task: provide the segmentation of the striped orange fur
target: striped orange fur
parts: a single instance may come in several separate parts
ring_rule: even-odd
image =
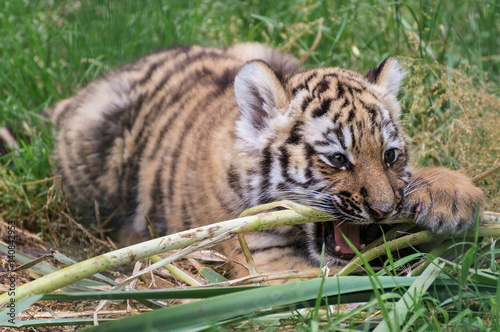
[[[388,58],[365,76],[340,68],[301,69],[296,58],[259,44],[243,44],[223,49],[196,47],[174,48],[155,53],[127,66],[111,71],[71,98],[61,102],[51,109],[52,117],[57,126],[56,172],[62,175],[67,198],[82,211],[93,211],[94,202],[98,202],[102,218],[112,214],[117,236],[122,244],[129,244],[148,238],[147,219],[151,221],[159,235],[167,234],[236,217],[245,209],[258,204],[287,199],[316,207],[329,212],[340,221],[289,227],[249,234],[247,240],[259,270],[266,271],[318,266],[322,245],[326,248],[324,261],[328,264],[344,264],[354,253],[340,234],[344,233],[358,249],[370,236],[369,226],[373,221],[395,217],[402,213],[414,215],[417,224],[437,232],[459,233],[473,225],[482,193],[464,175],[442,168],[416,170],[409,166],[408,139],[399,122],[400,108],[397,97],[404,74],[395,58]],[[242,262],[240,249],[231,242],[223,246],[224,254]]]

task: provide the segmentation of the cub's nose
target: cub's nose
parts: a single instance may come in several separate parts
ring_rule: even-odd
[[[364,205],[366,211],[375,221],[379,221],[384,219],[388,216],[390,215],[393,210],[394,209],[387,209],[387,211],[378,209],[371,206],[370,205],[369,203],[365,202]]]

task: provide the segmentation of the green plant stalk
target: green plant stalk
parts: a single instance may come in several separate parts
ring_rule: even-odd
[[[325,221],[326,214],[318,210],[287,202],[273,203],[267,208],[286,205],[301,212],[301,213],[290,210],[286,210],[263,213],[256,215],[230,220],[193,229],[144,242],[104,254],[70,266],[42,277],[17,288],[14,298],[16,301],[32,294],[48,293],[103,271],[157,254],[187,246],[191,244],[229,232],[235,234],[303,223]],[[443,237],[425,231],[419,233],[406,236],[390,242],[388,248],[392,250],[435,240]],[[479,236],[485,236],[500,237],[500,224],[492,224],[479,229]],[[371,250],[365,254],[368,261],[385,253],[385,246],[381,245]],[[355,270],[360,263],[360,259],[355,259],[341,271],[341,275],[346,275]],[[0,295],[0,306],[6,305],[11,298],[5,293]],[[262,212],[263,207],[256,207]]]
[[[201,286],[201,284],[183,271],[171,264],[168,264],[163,267],[166,269],[175,276],[189,285],[194,286]],[[154,255],[149,257],[153,262],[157,262],[162,260],[161,257],[157,256],[158,255]]]
[[[249,225],[245,224],[243,228],[237,228],[232,230],[200,241],[192,244],[186,247],[180,251],[151,265],[148,267],[122,281],[119,285],[114,286],[115,289],[120,289],[135,279],[160,267],[162,267],[175,261],[189,254],[228,240],[237,234],[240,239],[244,232],[261,230],[266,229],[264,224],[264,228],[260,227],[258,220],[255,221],[257,228],[253,229],[248,227]],[[321,219],[315,221],[322,221],[331,219],[328,214],[309,207],[285,200],[261,205],[245,210],[240,216],[249,217],[276,207],[285,207],[302,215]],[[246,259],[250,259],[249,264],[251,265],[253,261],[249,250],[247,250]],[[247,248],[246,242],[244,243],[240,242],[242,249]],[[279,225],[273,226],[270,228],[279,227]]]
[[[241,233],[239,234],[238,235],[238,240],[244,256],[248,264],[250,274],[257,274],[258,272],[255,266],[255,264],[249,248],[244,236],[245,235]]]
[[[306,216],[290,210],[283,210],[230,220],[201,227],[151,240],[113,251],[67,267],[47,275],[16,288],[15,301],[34,294],[48,293],[100,272],[141,259],[171,250],[178,249],[202,240],[212,238],[227,232],[239,233],[249,231],[263,230],[278,227],[313,222],[324,221],[324,213],[319,213],[318,217]],[[0,306],[6,305],[11,299],[6,292],[0,295]]]
[[[366,245],[366,247],[361,250],[362,255],[363,254],[380,245],[384,243],[385,242],[390,241],[398,237],[398,232],[405,232],[409,230],[415,226],[411,223],[401,223],[403,224],[398,224],[393,227],[389,230],[387,231],[381,236],[377,239]]]
[[[112,287],[115,289],[120,289],[137,278],[143,275],[151,272],[159,268],[167,265],[172,263],[185,256],[196,251],[201,250],[225,241],[230,239],[236,235],[233,232],[230,231],[211,237],[190,245],[186,247],[178,252],[167,257],[143,269],[129,277],[121,281],[119,285]]]
[[[423,231],[418,233],[407,235],[388,242],[380,245],[364,253],[363,256],[367,261],[370,261],[385,254],[387,250],[393,251],[398,249],[405,248],[409,246],[434,241],[443,237],[433,233],[429,231]],[[349,274],[353,272],[358,266],[362,265],[362,260],[360,257],[356,257],[337,274],[340,276],[344,276]]]
[[[452,244],[452,240],[448,240],[443,243],[438,247],[433,249],[428,255],[431,257],[439,257],[446,253],[447,252],[450,245]],[[431,263],[432,261],[428,259],[421,259],[419,263],[415,264],[415,269],[411,272],[411,276],[417,276],[421,274]]]
[[[489,211],[485,211],[482,219],[483,221],[483,223],[500,223],[500,213],[496,212]]]
[[[243,211],[239,216],[240,218],[259,214],[279,207],[291,210],[296,212],[302,215],[307,216],[320,218],[321,217],[331,219],[331,215],[327,213],[308,206],[296,203],[292,201],[286,200],[281,201],[273,202],[255,206]]]
[[[284,208],[289,209],[298,213],[305,216],[318,217],[323,217],[327,219],[331,219],[331,216],[328,214],[319,210],[287,200],[272,202],[252,207],[243,211],[239,216],[240,218],[259,214],[277,208]],[[243,233],[238,233],[238,241],[242,250],[244,256],[248,264],[250,275],[258,274],[253,258],[249,249]]]
[[[363,256],[367,261],[370,261],[385,254],[388,250],[392,251],[424,243],[427,243],[438,240],[446,240],[452,237],[451,235],[441,235],[435,234],[429,231],[422,231],[417,233],[404,236],[380,245],[364,253]],[[483,224],[478,231],[478,237],[492,237],[496,238],[500,237],[500,224]],[[337,274],[343,276],[348,275],[354,271],[358,266],[362,265],[362,260],[358,257],[356,257]],[[475,237],[474,230],[467,232],[467,237]]]

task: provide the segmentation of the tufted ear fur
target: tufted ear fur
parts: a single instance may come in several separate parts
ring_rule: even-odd
[[[365,76],[370,83],[383,87],[391,94],[395,97],[397,97],[401,86],[401,83],[406,74],[401,68],[396,58],[392,57],[388,57],[380,64],[368,72]]]
[[[234,82],[234,88],[236,100],[240,110],[240,117],[237,123],[237,130],[238,136],[254,147],[258,148],[260,139],[266,136],[271,130],[270,125],[271,121],[283,115],[284,111],[287,107],[288,103],[288,98],[283,86],[275,72],[264,62],[259,60],[249,62],[244,65],[237,75]]]

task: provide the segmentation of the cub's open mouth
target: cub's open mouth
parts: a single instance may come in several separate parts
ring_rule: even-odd
[[[342,235],[343,233],[355,247],[360,251],[365,245],[361,243],[360,228],[362,226],[348,222],[331,221],[323,223],[323,240],[325,244],[325,248],[330,255],[335,256],[341,259],[348,260],[352,259],[356,254],[346,241]]]

